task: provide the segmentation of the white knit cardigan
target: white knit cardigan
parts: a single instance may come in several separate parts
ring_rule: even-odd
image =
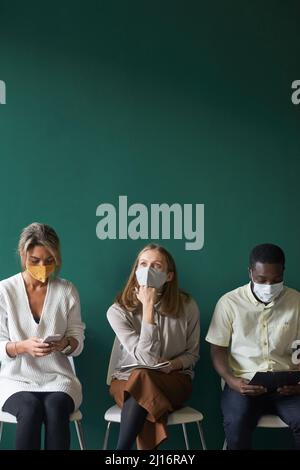
[[[76,288],[68,281],[58,278],[49,280],[45,299],[39,324],[34,320],[31,310],[22,274],[18,274],[0,282],[0,359],[1,363],[0,376],[0,410],[8,398],[15,393],[21,391],[47,392],[56,391],[65,392],[72,398],[77,410],[82,400],[82,392],[81,385],[77,377],[73,373],[70,362],[66,356],[59,351],[43,357],[33,357],[28,354],[19,355],[15,358],[8,357],[6,350],[6,344],[10,341],[22,341],[35,336],[43,338],[49,335],[58,334],[74,337],[78,342],[78,346],[71,355],[77,356],[81,353],[83,346],[85,325],[81,322],[80,303]]]

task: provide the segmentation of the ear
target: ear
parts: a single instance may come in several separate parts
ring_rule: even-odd
[[[171,282],[173,280],[174,276],[174,272],[168,272],[167,275],[167,282]]]
[[[251,280],[252,280],[251,271],[251,267],[248,267],[248,275],[250,279]]]

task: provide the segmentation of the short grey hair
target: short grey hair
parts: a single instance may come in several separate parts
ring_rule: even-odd
[[[34,222],[23,229],[20,236],[18,247],[18,252],[20,256],[23,268],[25,268],[25,260],[27,252],[32,248],[39,245],[47,248],[53,257],[58,268],[61,266],[61,262],[60,241],[58,236],[54,229],[49,226],[50,225]]]

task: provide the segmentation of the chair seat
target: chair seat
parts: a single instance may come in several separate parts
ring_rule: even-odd
[[[276,428],[284,428],[289,426],[284,422],[283,422],[279,416],[275,415],[263,415],[259,420],[257,426],[257,427]]]
[[[203,415],[198,411],[190,407],[184,407],[171,413],[168,417],[168,425],[172,425],[188,423],[195,422],[203,420]],[[116,404],[107,410],[104,416],[104,420],[111,422],[120,423],[121,417],[121,409]]]
[[[105,412],[104,418],[106,421],[120,423],[121,417],[121,408],[120,408],[116,405],[115,405],[111,407]]]
[[[190,407],[183,407],[182,409],[176,410],[170,414],[168,416],[168,425],[173,425],[186,423],[190,423],[200,421],[200,423],[203,419],[203,417],[202,413]]]
[[[17,423],[17,421],[16,417],[11,414],[6,412],[0,411],[0,422],[9,423]],[[71,422],[76,421],[81,421],[82,419],[82,414],[79,409],[71,414],[69,419]]]
[[[79,410],[74,411],[70,416],[69,419],[70,422],[77,421],[81,421],[83,417],[81,411]]]
[[[0,411],[0,422],[11,423],[17,423],[17,421],[16,417],[11,414],[6,412]]]

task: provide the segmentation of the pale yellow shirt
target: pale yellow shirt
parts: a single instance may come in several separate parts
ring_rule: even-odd
[[[210,343],[229,348],[229,364],[235,376],[251,379],[257,371],[272,371],[297,370],[297,366],[292,361],[292,342],[300,338],[300,292],[285,286],[277,299],[266,305],[258,301],[253,294],[249,283],[230,292],[221,297],[216,306],[206,339]]]

